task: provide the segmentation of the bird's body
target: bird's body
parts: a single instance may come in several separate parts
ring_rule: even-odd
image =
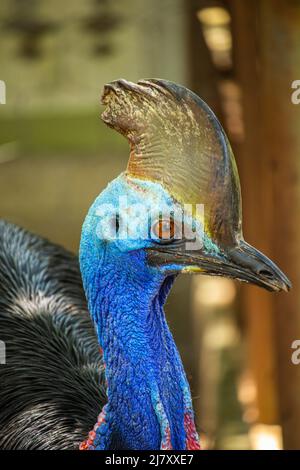
[[[245,242],[242,234],[239,180],[232,152],[223,130],[211,110],[195,95],[185,88],[163,80],[147,80],[134,84],[121,79],[104,87],[103,102],[108,105],[102,116],[104,121],[127,137],[132,148],[127,170],[107,186],[94,201],[83,224],[79,256],[81,277],[88,307],[85,302],[76,258],[62,249],[5,222],[0,222],[0,339],[7,345],[7,365],[0,365],[0,448],[45,448],[54,449],[77,448],[95,450],[152,450],[159,449],[192,450],[200,448],[194,418],[190,389],[177,349],[165,318],[163,307],[175,277],[180,273],[201,273],[226,276],[253,283],[270,290],[289,290],[289,280],[268,258]],[[204,204],[204,212],[198,211],[198,204]],[[98,343],[104,352],[99,354]]]
[[[100,410],[106,401],[102,359],[99,353],[97,340],[87,308],[77,258],[62,248],[5,221],[0,221],[0,339],[6,344],[6,365],[0,365],[0,449],[76,449],[95,423]]]

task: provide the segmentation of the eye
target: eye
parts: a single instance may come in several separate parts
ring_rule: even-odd
[[[115,223],[116,233],[118,233],[120,228],[120,218],[119,213],[117,213],[115,219]]]
[[[175,234],[175,223],[173,219],[174,218],[164,219],[160,218],[159,220],[154,223],[151,230],[151,234],[156,241],[166,242],[165,243],[173,241]]]
[[[109,221],[109,229],[110,237],[114,240],[117,236],[120,229],[120,217],[118,213],[116,213]]]

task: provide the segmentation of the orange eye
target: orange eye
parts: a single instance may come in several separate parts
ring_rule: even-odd
[[[153,226],[152,231],[155,237],[160,239],[161,240],[171,240],[174,238],[175,232],[175,225],[174,221],[171,217],[170,219],[159,219]]]

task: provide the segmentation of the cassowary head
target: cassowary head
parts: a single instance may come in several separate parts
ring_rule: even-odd
[[[200,273],[225,276],[252,283],[273,291],[288,290],[291,285],[283,273],[266,257],[243,240],[241,222],[241,201],[239,181],[234,159],[229,143],[216,117],[204,102],[187,89],[164,80],[144,80],[134,84],[121,79],[105,86],[102,101],[107,106],[102,116],[105,123],[125,136],[129,141],[131,150],[127,170],[112,182],[97,198],[90,209],[83,226],[80,250],[80,263],[85,292],[103,351],[106,371],[108,403],[103,409],[91,438],[82,444],[82,448],[111,449],[199,449],[199,441],[195,424],[189,385],[164,315],[163,306],[175,276],[180,273]]]
[[[117,80],[105,86],[102,101],[107,107],[101,116],[105,123],[125,136],[130,144],[130,156],[126,172],[113,181],[99,196],[90,210],[93,231],[96,235],[95,243],[115,254],[122,254],[122,259],[129,263],[139,255],[148,269],[164,275],[182,273],[199,273],[229,277],[252,283],[272,291],[289,290],[290,282],[277,266],[264,255],[244,241],[242,231],[241,197],[238,173],[231,147],[219,122],[208,106],[196,95],[182,86],[163,80],[141,80],[136,84],[123,80]]]

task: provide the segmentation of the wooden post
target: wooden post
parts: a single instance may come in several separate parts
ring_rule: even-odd
[[[243,86],[246,127],[246,143],[243,154],[242,171],[244,175],[244,213],[247,238],[277,262],[293,282],[293,290],[288,294],[282,293],[273,295],[256,292],[245,294],[248,298],[246,305],[248,313],[250,346],[253,358],[252,362],[258,381],[260,421],[269,423],[276,421],[276,401],[279,400],[280,423],[283,428],[284,447],[290,449],[300,448],[300,367],[291,363],[291,344],[296,339],[300,339],[300,245],[299,241],[300,219],[300,107],[291,103],[291,83],[300,77],[300,30],[299,26],[300,4],[292,0],[263,0],[247,2],[232,0],[231,4],[234,21],[234,41],[236,53],[237,72]],[[277,379],[274,383],[274,371]]]
[[[270,177],[270,171],[266,164],[261,147],[263,136],[260,131],[261,127],[261,95],[259,89],[259,65],[257,61],[257,47],[255,27],[257,16],[257,6],[259,2],[241,2],[237,0],[230,1],[233,24],[233,50],[236,75],[242,89],[244,122],[245,128],[245,142],[237,148],[237,156],[242,185],[244,230],[245,239],[267,255],[272,256],[271,241],[273,227],[272,218],[272,187]],[[267,424],[273,424],[278,422],[278,401],[276,381],[276,368],[274,330],[274,319],[271,294],[256,287],[248,286],[242,286],[242,299],[243,309],[245,313],[247,328],[248,364],[256,385],[256,404],[258,412],[257,422]]]
[[[262,151],[273,179],[273,214],[272,233],[274,258],[291,279],[293,284],[293,290],[288,294],[280,294],[274,298],[274,313],[276,325],[278,376],[281,421],[285,448],[292,449],[300,449],[300,366],[294,365],[291,360],[292,351],[291,344],[296,339],[300,339],[300,242],[299,238],[300,228],[300,107],[291,103],[291,84],[296,79],[300,79],[300,30],[299,26],[300,4],[292,0],[264,0],[260,2],[260,12],[258,25],[261,51],[261,86],[263,134]]]

